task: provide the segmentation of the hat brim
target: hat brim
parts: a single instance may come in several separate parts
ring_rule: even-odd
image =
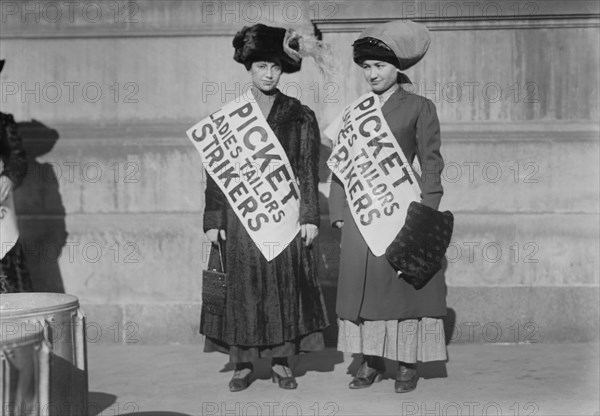
[[[269,61],[278,61],[281,65],[282,71],[286,73],[293,73],[299,71],[301,67],[301,61],[295,61],[284,52],[283,46],[286,30],[282,28],[272,27],[260,24],[244,28],[236,34],[233,41],[233,45],[235,49],[234,60],[248,67],[253,62],[262,60]]]
[[[406,70],[419,62],[425,56],[430,44],[430,38],[428,29],[423,24],[405,20],[395,20],[386,23],[374,25],[367,28],[359,35],[359,40],[365,38],[371,38],[379,41],[383,43],[392,50],[398,60],[398,68],[402,71]]]
[[[355,63],[359,65],[366,60],[373,60],[387,62],[399,68],[399,60],[392,50],[382,42],[372,38],[361,38],[354,42],[353,47],[353,59]]]

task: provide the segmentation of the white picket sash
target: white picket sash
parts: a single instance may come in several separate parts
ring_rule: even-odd
[[[283,147],[268,124],[252,94],[248,91],[198,123],[187,131],[188,136],[200,154],[204,168],[223,192],[233,210],[265,258],[270,261],[279,255],[295,237],[299,231],[300,188]]]
[[[327,163],[332,171],[339,179],[344,187],[348,203],[354,219],[367,245],[376,256],[382,256],[404,224],[408,207],[411,202],[420,200],[420,189],[411,166],[383,116],[378,97],[372,93],[368,93],[353,102],[326,128],[325,133],[335,144]]]

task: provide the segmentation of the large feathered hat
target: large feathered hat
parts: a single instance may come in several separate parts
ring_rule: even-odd
[[[245,27],[236,34],[232,42],[235,49],[234,60],[245,65],[248,70],[253,62],[264,60],[278,60],[281,64],[282,71],[288,73],[293,73],[300,70],[302,58],[298,53],[299,49],[299,37],[286,36],[287,30],[283,28],[273,27],[267,26],[263,24],[256,24],[249,27]]]
[[[253,62],[264,60],[270,61],[275,60],[279,61],[283,72],[288,73],[293,73],[300,70],[303,58],[311,57],[324,76],[329,77],[334,75],[333,59],[330,45],[318,39],[312,34],[300,34],[290,29],[267,26],[263,24],[256,24],[249,27],[245,27],[236,34],[232,42],[235,49],[234,60],[245,65],[248,70]]]
[[[426,53],[430,44],[430,38],[428,29],[423,25],[412,21],[404,20],[398,20],[372,26],[364,30],[359,37],[353,44],[353,59],[357,64],[370,59],[388,62],[394,65],[401,71],[408,69],[420,61]]]

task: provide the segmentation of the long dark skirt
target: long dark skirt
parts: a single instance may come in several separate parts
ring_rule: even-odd
[[[5,256],[0,262],[0,293],[9,293],[32,292],[33,290],[29,272],[27,267],[23,248],[19,240],[15,245]]]
[[[219,316],[202,310],[200,332],[206,336],[205,352],[218,351],[229,354],[231,362],[246,362],[265,357],[285,357],[304,351],[316,351],[324,348],[324,340],[321,331],[329,325],[323,296],[317,277],[315,247],[305,247],[299,234],[281,254],[271,262],[267,262],[233,213],[228,212],[227,237],[225,244],[225,266],[227,274],[227,298],[223,315]]]
[[[231,346],[212,338],[206,338],[204,348],[204,352],[219,352],[228,354],[232,363],[245,362],[252,362],[261,358],[278,357],[288,357],[305,352],[318,351],[325,348],[324,340],[322,332],[319,331],[300,337],[296,340],[277,345],[253,347],[232,345]]]

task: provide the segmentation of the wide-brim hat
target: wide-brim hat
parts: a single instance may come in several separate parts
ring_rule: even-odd
[[[405,224],[386,251],[386,257],[394,269],[401,272],[404,279],[417,289],[424,287],[442,267],[442,262],[452,237],[454,218],[450,211],[440,212],[419,202],[411,202],[408,208]]]
[[[235,49],[234,58],[235,61],[243,64],[248,68],[252,62],[263,60],[272,61],[280,61],[282,72],[289,73],[293,73],[299,71],[301,67],[301,58],[293,52],[299,50],[299,45],[298,38],[289,36],[289,32],[283,28],[267,26],[263,24],[256,24],[249,27],[245,27],[236,34],[232,42]]]
[[[353,45],[353,59],[358,64],[368,59],[380,60],[394,64],[401,71],[408,69],[420,61],[426,53],[430,44],[430,37],[428,29],[424,25],[408,20],[398,20],[372,26],[363,31]]]

